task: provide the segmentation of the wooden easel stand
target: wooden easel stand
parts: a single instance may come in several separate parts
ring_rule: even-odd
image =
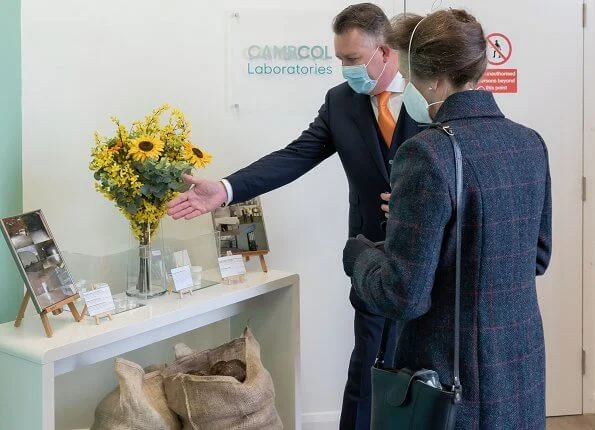
[[[193,289],[192,287],[188,287],[188,288],[180,290],[175,293],[178,293],[180,295],[180,299],[182,299],[184,295],[184,294],[188,294],[193,295]],[[168,294],[172,294],[174,291],[174,286],[173,282],[170,281],[168,284]]]
[[[247,251],[249,252],[244,252],[240,253],[243,255],[245,261],[248,262],[252,256],[253,257],[258,256],[260,260],[261,267],[263,272],[266,273],[268,272],[268,268],[265,259],[264,255],[268,254],[268,251]]]
[[[247,281],[246,280],[246,275],[235,275],[237,276],[232,276],[225,278],[223,278],[222,283],[225,285],[231,285],[235,283],[239,283]]]
[[[111,312],[106,312],[99,314],[94,316],[94,318],[97,326],[98,325],[100,324],[100,319],[103,318],[109,318],[110,322],[112,320],[112,316]]]
[[[188,287],[190,288],[183,289],[178,291],[181,300],[184,296],[184,294],[190,293],[188,294],[193,295],[193,292],[192,287]]]
[[[57,315],[61,313],[62,308],[67,304],[76,322],[80,322],[83,317],[78,312],[74,303],[79,298],[79,294],[77,292],[76,294],[53,305],[46,308],[39,314],[45,331],[45,333],[48,338],[53,336],[53,332],[52,327],[47,315],[50,313]],[[20,327],[23,318],[30,299],[32,299],[28,290],[27,290],[24,296],[14,324],[15,327]]]

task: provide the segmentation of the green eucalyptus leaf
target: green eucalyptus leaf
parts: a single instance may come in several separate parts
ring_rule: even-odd
[[[149,185],[145,183],[141,186],[140,191],[144,196],[148,196],[151,194],[151,190],[150,185]]]
[[[125,210],[132,215],[136,214],[138,210],[138,208],[136,204],[135,203],[131,203],[126,206]]]
[[[154,196],[159,199],[163,198],[166,192],[166,189],[160,189],[156,192],[155,191]]]

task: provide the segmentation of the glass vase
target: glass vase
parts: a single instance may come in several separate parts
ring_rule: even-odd
[[[149,227],[144,231],[138,239],[131,231],[130,236],[131,245],[128,254],[127,283],[126,294],[146,300],[164,294],[167,290],[167,279],[164,261],[164,244],[162,228],[158,228],[152,235]]]

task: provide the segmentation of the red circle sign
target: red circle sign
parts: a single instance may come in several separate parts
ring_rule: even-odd
[[[489,48],[488,58],[488,62],[492,65],[502,65],[506,63],[510,58],[512,53],[512,46],[511,42],[509,38],[503,34],[499,33],[493,33],[487,36],[487,40]]]

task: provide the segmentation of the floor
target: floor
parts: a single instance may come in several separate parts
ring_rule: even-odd
[[[563,417],[551,418],[547,420],[547,430],[595,430],[595,415],[583,415],[585,416],[567,417]]]

